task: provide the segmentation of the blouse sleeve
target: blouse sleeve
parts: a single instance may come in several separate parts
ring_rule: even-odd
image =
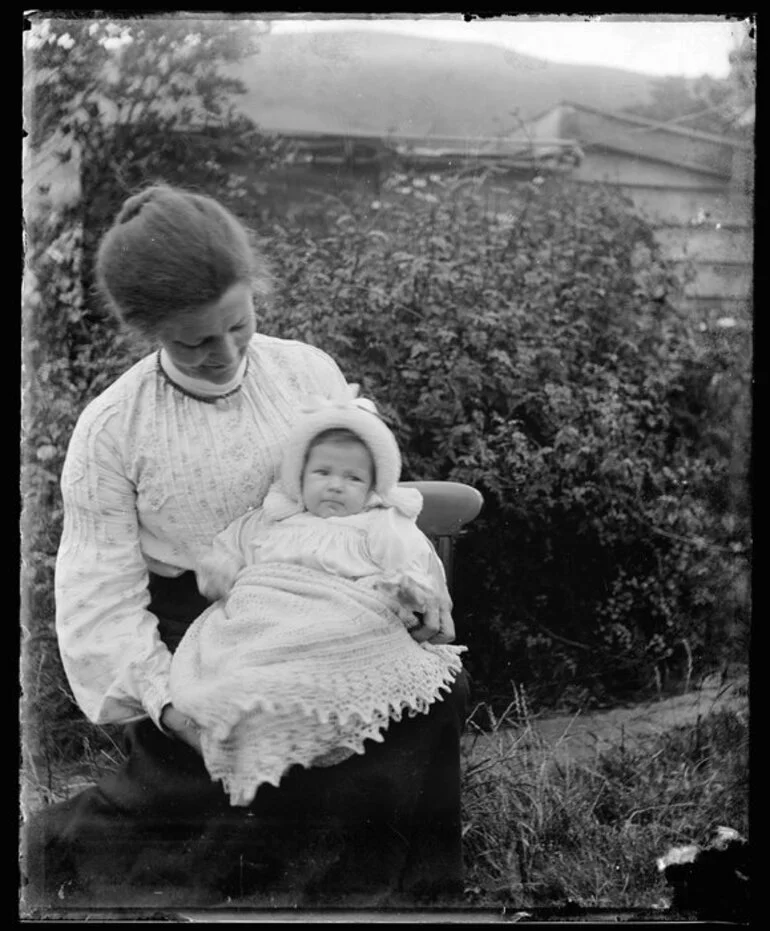
[[[149,612],[148,570],[140,549],[134,484],[126,476],[117,442],[108,432],[108,418],[81,418],[74,431],[63,468],[61,485],[64,511],[63,530],[55,569],[56,625],[63,665],[76,699],[86,716],[95,723],[124,723],[149,715],[158,726],[163,706],[170,701],[168,685],[171,654],[159,636],[157,617]]]
[[[346,379],[336,362],[330,355],[314,346],[308,345],[310,368],[314,385],[307,387],[311,393],[319,393],[332,397],[338,394],[347,384]]]

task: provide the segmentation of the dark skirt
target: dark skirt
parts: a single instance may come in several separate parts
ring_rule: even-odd
[[[383,744],[368,740],[366,752],[329,768],[291,768],[278,787],[263,785],[249,808],[231,807],[220,785],[212,782],[198,753],[179,740],[165,735],[148,719],[125,727],[126,759],[118,769],[73,798],[43,809],[28,820],[23,829],[23,899],[27,907],[199,907],[232,903],[257,907],[370,906],[447,903],[462,891],[459,745],[467,707],[467,682],[462,674],[428,713],[390,723]],[[173,652],[188,625],[209,604],[198,594],[193,573],[174,579],[150,577],[151,610],[158,617],[161,636]]]

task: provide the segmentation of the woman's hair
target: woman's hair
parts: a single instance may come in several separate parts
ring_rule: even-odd
[[[340,428],[334,427],[322,431],[312,438],[307,447],[302,468],[303,473],[312,450],[317,446],[323,443],[329,443],[343,445],[349,443],[355,443],[364,448],[367,452],[371,461],[372,475],[372,487],[376,483],[375,460],[366,442],[355,432],[346,428]]]
[[[125,324],[152,338],[168,320],[185,312],[218,301],[234,284],[251,283],[258,292],[268,293],[269,275],[266,263],[251,244],[247,230],[233,214],[211,197],[164,185],[154,185],[128,198],[100,245],[96,259],[96,283],[112,309]]]

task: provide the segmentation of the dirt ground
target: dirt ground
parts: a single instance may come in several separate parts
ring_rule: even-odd
[[[683,694],[615,709],[574,715],[536,716],[530,721],[534,742],[523,728],[502,729],[494,733],[476,733],[465,735],[466,747],[475,753],[503,752],[516,746],[519,750],[538,745],[535,749],[555,751],[558,758],[587,762],[609,747],[623,744],[630,749],[648,739],[665,733],[676,727],[693,724],[716,710],[731,709],[748,714],[748,675],[743,673],[724,681],[719,675],[710,676]]]

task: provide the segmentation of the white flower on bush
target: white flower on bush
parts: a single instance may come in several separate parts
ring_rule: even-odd
[[[25,43],[28,48],[35,49],[50,42],[55,41],[55,37],[51,31],[50,21],[44,20],[39,24],[35,24],[32,30],[25,36]]]
[[[133,38],[127,33],[124,33],[118,36],[111,36],[104,39],[102,43],[103,47],[109,51],[116,51],[133,42]]]
[[[44,444],[37,448],[36,455],[38,461],[43,462],[49,461],[57,455],[57,451],[56,447],[50,444]]]

